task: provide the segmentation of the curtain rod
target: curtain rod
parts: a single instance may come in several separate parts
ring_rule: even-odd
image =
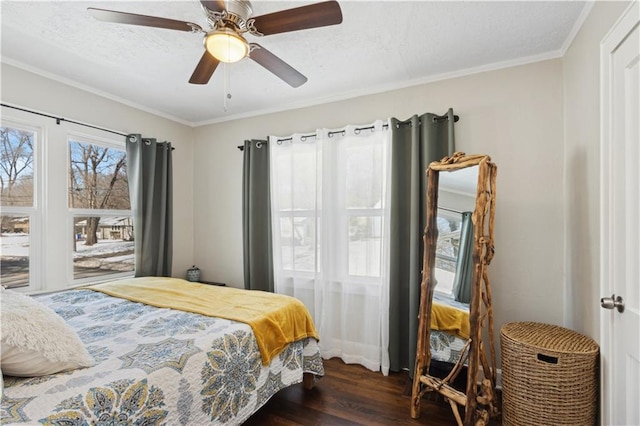
[[[33,114],[42,116],[56,120],[56,124],[59,125],[62,121],[87,127],[123,136],[127,137],[127,134],[104,128],[72,120],[66,119],[62,117],[57,117],[52,115],[39,112],[6,104],[1,102],[1,106],[14,109]]]
[[[59,126],[62,121],[70,123],[79,125],[90,128],[126,137],[130,135],[124,133],[100,127],[72,120],[66,119],[62,117],[57,117],[52,115],[31,110],[3,103],[0,103],[1,106],[41,116],[54,119]],[[171,147],[172,152],[176,147]]]
[[[363,130],[369,130],[374,129],[374,126],[363,127],[357,128],[353,131],[357,134]],[[335,134],[339,134],[341,133],[344,137],[345,131],[343,128],[342,130],[328,132],[329,137],[331,137]],[[448,120],[448,115],[444,115],[442,116],[437,116],[432,119],[435,121]],[[316,134],[302,135],[301,138],[303,141],[307,138],[312,137],[316,137]],[[399,121],[397,125],[405,125],[411,123],[411,119],[405,121]],[[279,139],[276,141],[280,142],[293,140],[290,136],[289,138]],[[454,114],[454,122],[459,122],[459,116]],[[240,151],[244,151],[244,146],[236,146]],[[388,124],[383,124],[382,128],[388,128]],[[262,143],[267,143],[267,141],[263,141]]]
[[[442,210],[443,210],[454,213],[462,214],[467,213],[472,213],[468,211],[463,211],[457,210],[450,208],[438,206],[437,209]]]

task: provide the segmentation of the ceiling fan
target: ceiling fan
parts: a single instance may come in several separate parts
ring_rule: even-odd
[[[204,33],[204,41],[205,51],[188,82],[194,84],[207,84],[220,62],[232,63],[248,57],[262,66],[293,87],[299,87],[307,81],[306,77],[281,59],[257,43],[248,43],[242,34],[249,33],[259,37],[268,35],[338,24],[342,23],[342,12],[337,1],[332,0],[275,12],[260,16],[252,17],[253,8],[248,0],[199,0],[211,28],[207,31],[197,24],[171,19],[96,8],[91,7],[87,9],[92,16],[101,21],[160,28],[198,33]]]
[[[88,7],[88,12],[95,18],[102,21],[169,29],[204,34],[203,42],[206,49],[188,82],[194,84],[207,84],[220,62],[232,63],[248,57],[262,66],[293,87],[298,87],[306,82],[307,78],[281,59],[257,43],[248,43],[242,34],[249,33],[255,36],[263,36],[339,24],[342,22],[342,13],[338,1],[332,0],[284,10],[254,17],[251,2],[246,0],[199,0],[211,29],[207,30],[194,23],[164,18]]]

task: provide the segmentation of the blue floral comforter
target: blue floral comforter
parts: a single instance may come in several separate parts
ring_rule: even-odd
[[[432,359],[449,363],[456,363],[463,353],[467,340],[445,331],[430,329],[430,346]],[[452,294],[445,294],[435,290],[433,297],[433,301],[453,307],[468,312],[469,310],[469,305],[455,300]]]
[[[251,328],[244,323],[168,309],[162,309],[109,296],[90,290],[70,290],[65,292],[36,296],[38,300],[52,308],[76,330],[97,364],[92,367],[35,378],[4,378],[4,393],[0,413],[0,423],[56,424],[65,425],[112,424],[178,425],[239,424],[247,419],[281,389],[302,381],[303,371],[322,376],[324,372],[317,342],[313,338],[291,344],[267,366],[262,366],[261,356]]]
[[[449,363],[456,363],[463,353],[467,340],[466,340],[447,332],[432,329],[430,332],[430,337],[431,359]]]

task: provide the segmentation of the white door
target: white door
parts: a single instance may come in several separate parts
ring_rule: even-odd
[[[601,154],[602,158],[601,181],[601,279],[602,297],[609,298],[614,295],[623,299],[624,307],[619,310],[612,300],[605,299],[601,313],[602,389],[602,424],[607,425],[640,425],[640,100],[640,6],[634,1],[601,43],[601,91],[602,113]]]

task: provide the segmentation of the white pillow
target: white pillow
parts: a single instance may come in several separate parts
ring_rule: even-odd
[[[2,289],[0,301],[1,346],[0,357],[1,370],[4,375],[13,376],[30,377],[47,375],[63,371],[92,366],[94,362],[75,331],[58,315],[51,309],[31,297],[15,291]]]

